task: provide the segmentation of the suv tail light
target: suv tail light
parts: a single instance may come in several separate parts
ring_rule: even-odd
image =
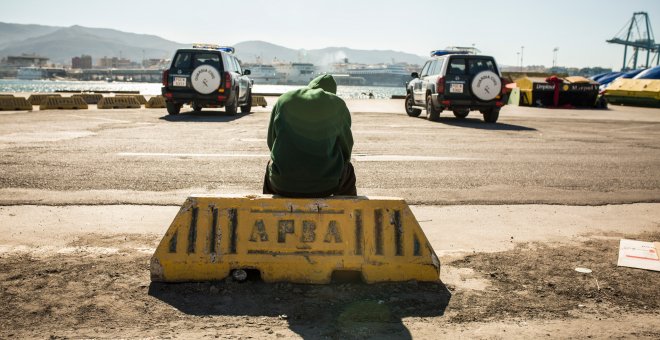
[[[439,77],[437,80],[436,87],[438,95],[439,94],[443,94],[445,91],[445,81],[444,77]]]
[[[512,83],[514,83],[513,82],[506,78],[501,78],[501,95],[503,96],[509,92],[511,91],[509,87],[506,86]]]
[[[163,86],[167,87],[168,83],[169,74],[169,70],[164,70],[162,74],[162,82]]]
[[[229,72],[225,72],[225,89],[231,89],[232,83],[231,85],[232,80],[231,75]]]

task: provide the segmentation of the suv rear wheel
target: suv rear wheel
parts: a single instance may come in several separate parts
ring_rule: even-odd
[[[179,114],[182,106],[181,104],[177,104],[172,102],[166,102],[166,107],[168,114],[173,115]]]
[[[470,112],[469,109],[455,109],[454,111],[453,109],[453,113],[457,119],[463,119],[468,116],[469,112]]]
[[[426,99],[426,107],[428,118],[428,120],[434,121],[438,121],[441,111],[434,108],[431,95],[429,94]]]
[[[498,108],[491,108],[486,110],[482,111],[484,119],[485,122],[490,123],[494,123],[498,120],[500,109]]]
[[[420,109],[413,108],[413,101],[412,94],[408,93],[405,98],[405,109],[407,114],[412,117],[418,117],[421,113],[422,110]]]
[[[252,106],[252,96],[251,91],[248,91],[247,98],[247,103],[244,105],[240,107],[241,111],[241,113],[250,113]]]
[[[237,114],[238,106],[238,89],[235,89],[235,94],[232,99],[231,102],[226,104],[225,109],[226,113],[230,115],[235,115]]]

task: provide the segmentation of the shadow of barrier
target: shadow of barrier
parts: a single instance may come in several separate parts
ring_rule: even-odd
[[[411,282],[366,284],[362,283],[334,283],[326,285],[295,284],[285,283],[269,283],[250,281],[239,283],[232,280],[225,280],[218,282],[190,283],[165,283],[153,282],[149,287],[148,294],[188,315],[199,316],[240,316],[255,317],[255,323],[261,317],[277,318],[285,322],[290,330],[306,339],[327,338],[349,339],[356,338],[383,338],[412,339],[410,332],[403,323],[403,318],[412,317],[439,317],[444,315],[452,295],[443,283]],[[255,336],[264,331],[255,325]]]

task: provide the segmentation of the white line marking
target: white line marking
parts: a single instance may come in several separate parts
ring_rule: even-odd
[[[367,162],[390,161],[453,161],[476,160],[480,160],[476,158],[458,157],[436,156],[428,156],[406,155],[376,155],[354,154],[355,160],[361,162]]]
[[[21,143],[29,143],[46,142],[75,139],[95,135],[95,133],[88,131],[50,131],[46,132],[34,132],[16,133],[0,136],[0,142],[6,142],[14,144]]]
[[[216,157],[220,158],[223,157],[233,157],[256,158],[261,158],[270,157],[270,154],[214,154],[192,153],[142,153],[126,152],[116,154],[120,156],[139,157],[200,157],[198,158]]]
[[[609,132],[624,131],[629,130],[644,129],[650,127],[655,127],[658,125],[656,124],[652,124],[648,125],[644,125],[640,126],[628,127],[613,129],[608,130]]]
[[[481,160],[477,158],[458,157],[436,156],[395,155],[376,155],[354,154],[353,159],[358,162],[379,162],[414,161],[464,161]],[[133,157],[182,157],[205,158],[215,157],[220,158],[266,158],[271,156],[268,154],[222,153],[165,153],[151,153],[129,152],[116,153],[118,156]]]
[[[75,115],[68,115],[68,116],[80,118],[96,119],[99,120],[115,122],[126,123],[130,123],[130,121],[121,120],[104,118],[98,117],[85,116]]]

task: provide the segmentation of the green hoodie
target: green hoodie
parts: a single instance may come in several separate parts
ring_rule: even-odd
[[[290,193],[317,193],[330,191],[337,187],[345,164],[350,160],[353,144],[350,113],[344,101],[335,95],[337,86],[332,75],[321,75],[311,81],[307,87],[285,93],[279,98],[272,111],[268,131],[267,141],[271,154],[271,164],[269,170],[270,184],[277,190]]]

